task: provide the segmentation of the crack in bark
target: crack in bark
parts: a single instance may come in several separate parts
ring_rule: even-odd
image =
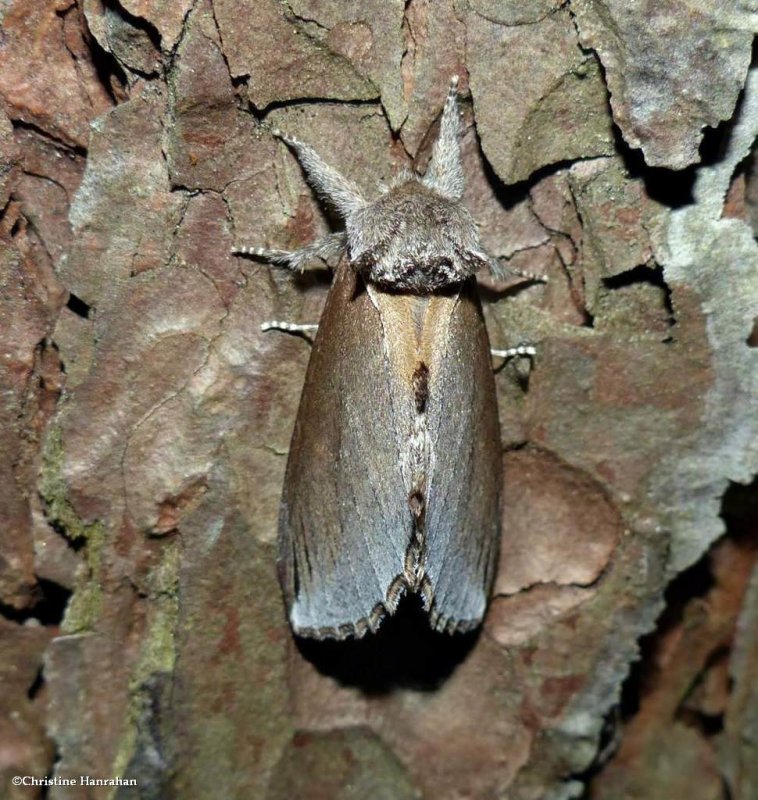
[[[356,98],[343,100],[329,97],[298,97],[285,100],[273,101],[264,107],[257,109],[253,113],[256,118],[262,121],[272,112],[276,110],[307,105],[342,105],[358,107],[365,106],[373,106],[380,108],[384,111],[378,91],[375,97],[363,99]]]
[[[153,46],[159,54],[162,52],[162,36],[160,32],[152,22],[146,18],[135,15],[126,10],[118,0],[102,0],[104,8],[119,16],[124,21],[132,27],[145,33]]]
[[[560,5],[550,9],[541,16],[534,19],[526,20],[522,22],[517,22],[507,23],[489,16],[476,8],[470,8],[477,16],[494,24],[507,28],[520,28],[538,24],[548,18],[555,15],[565,8],[570,8],[570,0],[563,0]]]
[[[87,81],[81,67],[79,58],[69,46],[66,35],[65,26],[65,19],[76,6],[73,1],[70,6],[63,10],[57,10],[56,13],[60,20],[60,38],[70,57],[73,63],[75,72],[78,78],[79,85],[84,91],[86,95],[90,110],[94,110],[92,99],[87,89]]]
[[[211,17],[218,36],[218,43],[212,43],[218,47],[228,72],[231,84],[238,98],[241,99],[240,94],[236,91],[238,86],[235,82],[235,78],[234,76],[226,54],[221,28],[219,24],[215,7],[214,0],[209,0],[211,11]],[[193,11],[195,6],[193,4]]]
[[[35,123],[19,118],[11,118],[11,122],[14,128],[21,128],[32,132],[42,137],[56,148],[64,150],[69,154],[86,157],[88,153],[87,148],[80,145],[72,144],[61,138],[51,133]]]
[[[45,181],[62,190],[66,196],[66,200],[70,205],[70,197],[67,188],[60,182],[51,176],[23,168],[21,172],[25,175]]]
[[[291,19],[300,21],[306,23],[310,23],[329,34],[330,28],[320,22],[316,19],[302,16],[293,11],[290,4],[287,0],[283,0],[283,5],[286,7]]]
[[[613,553],[610,555],[607,561],[595,577],[585,582],[579,581],[560,582],[556,580],[539,581],[535,581],[520,588],[513,592],[500,592],[493,594],[493,598],[509,598],[527,594],[536,589],[541,588],[554,588],[561,589],[566,588],[589,589],[600,586],[610,572],[613,566],[615,549]]]
[[[189,19],[197,7],[199,0],[193,0],[191,5],[184,14],[180,31],[176,41],[168,54],[168,61],[166,71],[167,84],[168,82],[168,73],[174,69],[175,65],[175,61],[180,47],[184,42],[186,35]],[[213,6],[213,0],[209,0],[211,8],[212,15],[215,23],[215,10]]]

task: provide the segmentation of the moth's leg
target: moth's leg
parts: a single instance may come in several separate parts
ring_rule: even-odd
[[[327,262],[341,256],[346,246],[346,235],[343,231],[329,235],[295,251],[289,251],[257,247],[237,246],[231,251],[236,254],[249,255],[274,264],[280,265],[295,271],[302,271],[307,263],[317,258]],[[270,320],[262,323],[260,329],[264,332],[274,330],[295,334],[313,334],[318,328],[318,324],[301,324],[282,321]]]
[[[544,283],[550,282],[548,276],[518,269],[509,266],[504,269],[505,273],[524,279],[526,281]]]
[[[498,372],[502,369],[507,361],[515,358],[519,360],[514,365],[518,382],[525,386],[527,385],[533,365],[533,359],[536,354],[536,349],[534,346],[522,343],[515,347],[503,349],[490,349],[491,358],[503,359],[497,366],[493,365],[493,371]],[[526,365],[522,364],[525,358],[527,361]]]
[[[289,333],[315,333],[319,327],[318,324],[305,324],[291,323],[283,321],[266,321],[261,324],[261,329],[264,333],[270,330],[277,330]]]
[[[521,344],[515,347],[504,349],[491,349],[490,352],[492,357],[499,358],[506,360],[515,357],[527,357],[531,359],[536,356],[536,349],[533,345]]]
[[[509,281],[505,288],[510,288],[522,282],[531,282],[548,283],[549,279],[546,275],[542,275],[518,269],[510,266],[501,260],[482,253],[482,257],[488,264],[493,278],[498,281],[505,281],[509,278],[515,278],[520,280]]]
[[[327,262],[334,261],[340,257],[346,248],[346,234],[342,232],[336,232],[317,240],[297,250],[291,251],[244,246],[235,246],[232,250],[232,254],[247,255],[296,271],[302,271],[308,263],[316,259],[320,259]]]

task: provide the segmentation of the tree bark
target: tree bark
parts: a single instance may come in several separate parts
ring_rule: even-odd
[[[756,189],[751,152],[758,130],[758,72],[749,68],[757,17],[747,4],[626,3],[621,0],[368,0],[358,3],[297,0],[10,0],[0,5],[0,338],[2,383],[0,621],[0,796],[12,798],[436,798],[570,799],[675,798],[748,800],[758,795],[756,494],[758,424],[754,319],[758,314],[758,251],[753,234]],[[539,350],[531,374],[510,363],[496,372],[505,474],[502,547],[494,594],[482,630],[466,636],[433,635],[411,601],[373,637],[344,643],[295,641],[287,624],[275,575],[276,525],[286,456],[309,352],[306,340],[260,330],[263,320],[317,321],[330,281],[325,269],[294,276],[231,253],[236,244],[295,248],[334,228],[275,128],[305,141],[370,195],[402,168],[424,170],[451,75],[461,76],[467,204],[488,252],[516,269],[545,274],[550,282],[507,291],[484,275],[480,287],[492,346],[533,342]],[[81,784],[80,776],[122,781],[101,789]],[[38,785],[12,785],[13,776],[35,777]]]

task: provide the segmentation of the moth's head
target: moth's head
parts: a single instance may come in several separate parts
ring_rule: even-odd
[[[459,200],[444,195],[415,177],[404,176],[378,199],[357,209],[346,217],[347,253],[351,265],[367,281],[389,288],[423,293],[437,290],[463,282],[488,262],[481,250],[476,227],[471,216]]]
[[[460,284],[480,268],[490,263],[488,257],[482,252],[473,220],[461,202],[464,186],[464,177],[460,155],[456,76],[452,81],[441,117],[439,134],[434,146],[429,166],[424,176],[403,175],[375,201],[366,200],[357,186],[324,161],[313,149],[294,139],[278,134],[295,150],[313,186],[346,221],[346,235],[340,238],[340,249],[346,253],[352,267],[368,281],[387,288],[424,293]],[[302,251],[322,254],[331,251],[332,239]],[[302,254],[296,254],[297,258],[286,256],[287,263],[299,263]]]

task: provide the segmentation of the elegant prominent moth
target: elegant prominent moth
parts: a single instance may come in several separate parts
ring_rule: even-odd
[[[266,323],[285,330],[317,329],[289,454],[279,522],[279,573],[290,621],[296,635],[319,638],[345,638],[376,630],[385,614],[393,614],[403,593],[417,593],[435,630],[450,632],[472,630],[483,617],[497,561],[500,523],[501,449],[490,347],[475,286],[475,271],[494,263],[482,250],[474,222],[461,201],[465,181],[460,158],[457,80],[453,80],[442,115],[439,134],[425,176],[403,174],[371,201],[305,144],[276,132],[296,153],[312,185],[344,218],[346,228],[293,253],[249,247],[236,250],[297,269],[316,257],[340,259],[319,326]],[[496,353],[501,356],[534,354],[529,346]]]

